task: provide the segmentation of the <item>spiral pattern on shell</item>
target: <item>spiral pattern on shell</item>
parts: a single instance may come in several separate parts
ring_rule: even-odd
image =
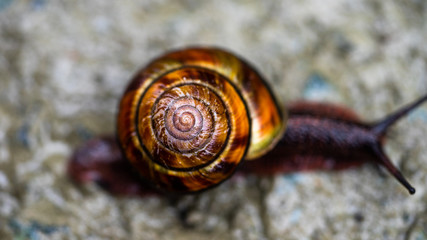
[[[203,161],[202,156],[205,159],[214,157],[220,150],[226,141],[228,134],[224,134],[229,128],[228,124],[230,120],[225,105],[215,92],[205,86],[194,83],[191,85],[188,84],[175,87],[166,91],[157,100],[153,107],[152,118],[152,128],[155,132],[156,137],[159,143],[166,148],[171,150],[175,153],[197,153],[197,157],[199,161]],[[181,162],[179,165],[173,162],[167,165],[176,168],[185,168],[192,167],[193,158],[188,164]],[[204,96],[191,96],[192,93],[203,93]]]
[[[245,103],[234,86],[220,75],[205,69],[181,68],[163,75],[147,88],[141,99],[138,112],[138,131],[140,140],[146,152],[154,162],[166,169],[197,171],[216,160],[221,154],[228,144],[230,134],[233,134],[232,143],[235,147],[232,151],[237,151],[243,155],[246,150],[249,139],[249,117],[246,112]],[[239,128],[231,127],[239,122]],[[148,141],[145,139],[153,139]]]
[[[272,95],[259,75],[240,59],[222,50],[197,48],[172,52],[161,57],[150,64],[134,77],[122,98],[118,120],[119,140],[126,156],[136,168],[140,175],[161,189],[178,192],[196,192],[217,185],[231,175],[245,155],[254,156],[260,155],[267,148],[274,145],[283,129],[283,118]],[[272,112],[264,115],[257,111],[261,103],[272,108]],[[250,141],[254,135],[260,139]],[[269,133],[259,133],[268,129]],[[252,98],[257,98],[257,102]]]

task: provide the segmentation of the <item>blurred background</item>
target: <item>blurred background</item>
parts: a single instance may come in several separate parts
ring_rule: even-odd
[[[418,190],[412,197],[391,177],[369,164],[359,168],[338,172],[322,172],[298,173],[262,178],[258,177],[234,178],[211,191],[172,200],[160,197],[135,198],[113,197],[95,185],[75,186],[65,174],[66,162],[75,147],[94,136],[114,133],[118,101],[131,76],[153,58],[169,50],[191,45],[219,46],[237,53],[255,65],[273,87],[279,99],[284,103],[299,99],[333,102],[350,107],[368,121],[373,121],[427,93],[427,2],[422,0],[394,1],[369,0],[285,1],[226,0],[210,1],[184,0],[61,1],[37,0],[0,0],[0,239],[427,239],[427,161],[427,105],[421,107],[394,127],[388,137],[386,152]],[[187,220],[184,225],[181,219],[184,212]]]

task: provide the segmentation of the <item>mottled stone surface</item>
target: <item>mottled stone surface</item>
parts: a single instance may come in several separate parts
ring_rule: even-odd
[[[73,185],[65,174],[65,164],[74,147],[96,134],[113,134],[118,101],[127,81],[137,69],[159,54],[172,48],[191,45],[212,45],[224,47],[240,54],[254,64],[266,77],[284,102],[302,98],[335,102],[351,107],[368,120],[377,119],[427,92],[427,2],[422,0],[400,1],[355,1],[351,0],[305,1],[202,1],[192,0],[130,1],[92,1],[0,0],[0,239],[24,238],[37,239],[427,239],[427,161],[427,106],[423,106],[397,125],[388,136],[387,152],[417,189],[417,193],[412,197],[386,173],[383,177],[372,165],[337,173],[325,172],[298,173],[267,178],[249,177],[236,177],[217,188],[200,194],[174,199],[151,197],[141,199],[112,197],[94,185],[80,186]]]

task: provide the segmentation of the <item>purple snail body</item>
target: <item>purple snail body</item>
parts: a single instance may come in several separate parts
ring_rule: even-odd
[[[121,100],[117,126],[117,143],[114,137],[100,137],[89,141],[75,151],[69,162],[68,173],[75,182],[94,181],[112,193],[123,195],[142,195],[159,191],[177,193],[187,193],[198,192],[216,186],[228,178],[236,171],[266,175],[321,169],[341,170],[368,162],[373,162],[384,167],[413,195],[415,190],[388,158],[383,150],[386,132],[396,121],[427,100],[427,95],[377,122],[371,124],[361,121],[357,115],[349,109],[331,104],[300,101],[288,105],[286,109],[281,107],[264,79],[249,63],[229,52],[215,48],[189,48],[168,53],[154,60],[133,77]]]

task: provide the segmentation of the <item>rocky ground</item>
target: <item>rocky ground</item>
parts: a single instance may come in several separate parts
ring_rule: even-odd
[[[370,165],[340,172],[322,172],[298,173],[262,178],[258,177],[234,178],[213,190],[172,200],[164,197],[128,198],[111,196],[95,185],[80,186],[73,184],[65,174],[66,162],[75,147],[93,136],[114,133],[116,106],[129,78],[152,58],[170,49],[191,45],[214,45],[229,49],[243,56],[261,71],[284,103],[301,98],[338,103],[352,108],[368,121],[377,119],[427,93],[427,2],[419,0],[403,1],[352,1],[346,0],[308,1],[199,1],[195,0],[101,1],[2,0],[0,4],[0,239],[344,239],[427,239],[427,161],[427,104],[396,125],[388,136],[386,151],[418,190],[412,197],[393,179]],[[187,214],[185,224],[182,220],[183,213]]]

